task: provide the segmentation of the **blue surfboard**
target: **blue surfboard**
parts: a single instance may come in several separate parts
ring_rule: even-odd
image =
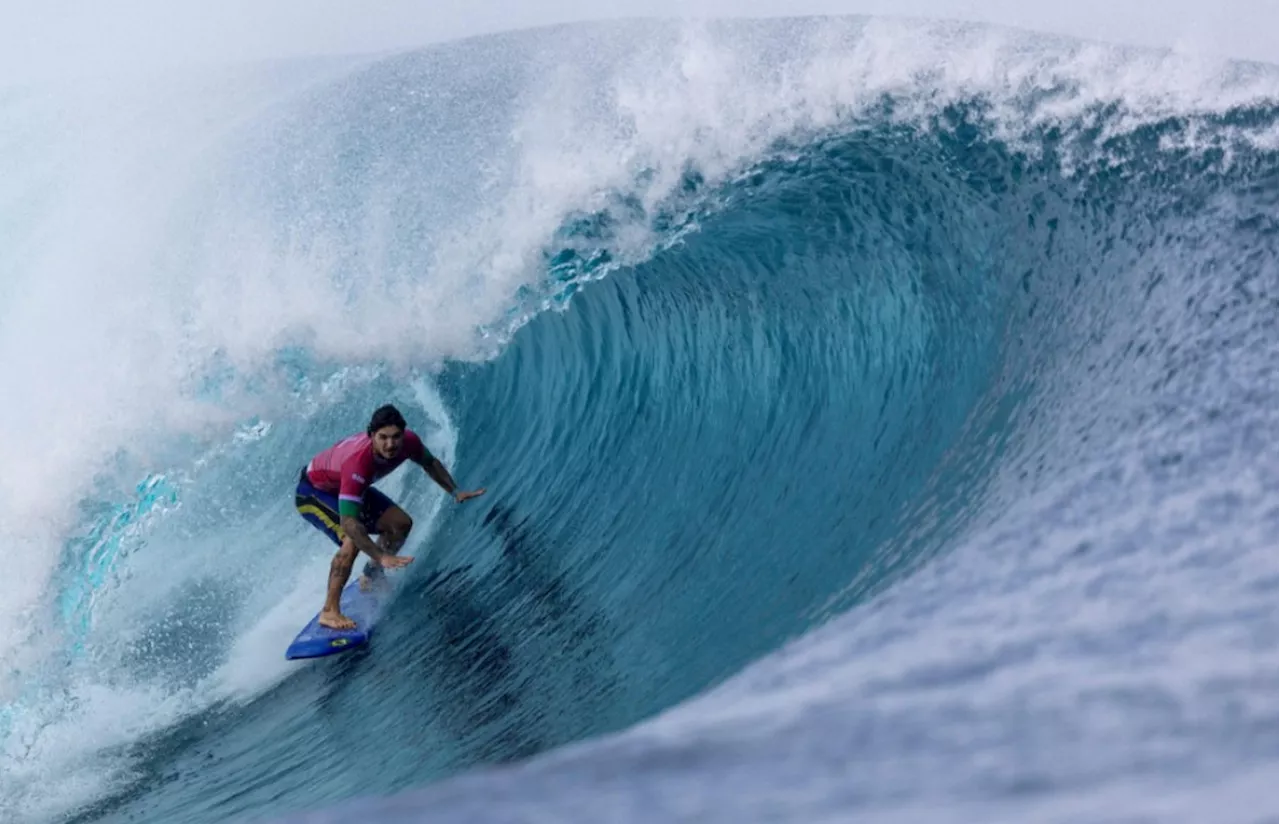
[[[318,623],[319,613],[303,628],[286,650],[285,656],[288,660],[321,657],[346,652],[362,646],[368,642],[383,606],[390,593],[390,587],[374,587],[368,592],[361,591],[357,575],[344,589],[340,598],[340,611],[357,623],[354,629],[336,630],[322,626]]]

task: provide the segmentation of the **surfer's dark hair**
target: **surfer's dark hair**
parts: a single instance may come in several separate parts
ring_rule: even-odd
[[[395,426],[404,431],[407,427],[405,419],[395,406],[389,404],[379,407],[373,414],[366,433],[371,436],[378,430],[388,426]]]

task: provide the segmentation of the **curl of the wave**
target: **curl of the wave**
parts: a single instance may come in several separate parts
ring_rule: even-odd
[[[630,726],[762,661],[709,695],[594,752],[623,764],[706,735],[718,754],[744,741],[748,765],[770,762],[751,729],[780,731],[827,774],[816,727],[769,708],[781,701],[871,739],[887,729],[823,694],[876,696],[965,680],[961,653],[1012,680],[1037,678],[1032,650],[1080,641],[1078,565],[1104,576],[1156,569],[1141,595],[1160,598],[1176,627],[1199,627],[1176,603],[1207,541],[1235,552],[1205,584],[1255,617],[1275,601],[1230,582],[1273,576],[1262,557],[1275,452],[1276,68],[1066,41],[983,27],[871,19],[676,26],[626,23],[497,36],[357,64],[262,67],[235,77],[180,77],[100,98],[7,97],[4,116],[23,124],[0,157],[12,297],[0,311],[0,364],[22,392],[1,404],[0,535],[14,566],[0,600],[4,812],[20,818],[251,814],[393,790]],[[422,516],[413,551],[432,561],[410,577],[377,651],[386,668],[286,669],[277,653],[311,610],[328,552],[290,511],[289,480],[310,454],[359,425],[376,399],[401,402],[451,464],[493,489],[484,505],[454,512],[423,482],[398,475],[393,492]],[[293,765],[262,794],[232,792],[263,764],[237,760],[269,730],[285,764],[326,728],[325,710],[361,716],[402,758],[372,776],[358,765],[334,779],[325,756]],[[715,758],[700,805],[709,820],[746,813],[727,793],[743,777]],[[534,767],[581,816],[599,814],[577,791],[584,756]],[[932,745],[882,739],[917,774],[946,774]],[[1177,646],[1135,677],[1201,685],[1176,663]],[[688,788],[663,770],[618,792]],[[1178,513],[1182,505],[1238,524],[1230,531]],[[437,814],[458,815],[468,802],[443,788]],[[488,785],[528,799],[523,773]],[[875,772],[890,810],[901,774]],[[1015,598],[1019,588],[1043,589],[1040,614]],[[1048,725],[1039,746],[1077,752]],[[1245,676],[1222,693],[1253,706]],[[1003,717],[982,697],[973,723]],[[373,698],[417,713],[370,713]],[[1090,666],[1115,663],[1092,647],[1079,653]],[[1155,540],[1173,562],[1139,549]],[[343,751],[373,757],[355,737]],[[923,701],[918,716],[948,723]]]

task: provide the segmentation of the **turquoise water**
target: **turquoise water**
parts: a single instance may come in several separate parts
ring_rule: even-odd
[[[26,642],[41,653],[6,708],[7,805],[20,820],[225,821],[320,810],[304,820],[534,820],[1202,820],[1259,821],[1271,814],[1276,760],[1277,172],[1275,66],[1236,66],[1173,82],[1175,57],[1109,50],[1101,63],[1129,68],[1120,83],[1072,44],[1024,36],[1012,46],[979,29],[787,20],[679,34],[662,26],[585,27],[494,37],[363,63],[249,109],[207,137],[165,220],[143,243],[160,287],[153,310],[178,320],[144,341],[184,353],[177,380],[138,389],[176,400],[154,450],[127,452],[118,474],[147,478],[131,491],[90,490],[43,595],[49,629]],[[282,649],[319,606],[329,546],[291,511],[296,468],[391,399],[466,486],[488,486],[487,496],[456,507],[419,475],[402,472],[382,486],[415,516],[414,563],[368,650],[286,666]],[[186,428],[179,401],[226,417]],[[55,768],[76,778],[59,791],[41,780]]]

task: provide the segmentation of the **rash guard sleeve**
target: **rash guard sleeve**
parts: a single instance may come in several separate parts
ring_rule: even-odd
[[[343,465],[341,471],[339,495],[339,514],[343,517],[350,516],[359,518],[364,494],[370,483],[372,471],[371,460],[365,460],[365,453],[360,453]]]

